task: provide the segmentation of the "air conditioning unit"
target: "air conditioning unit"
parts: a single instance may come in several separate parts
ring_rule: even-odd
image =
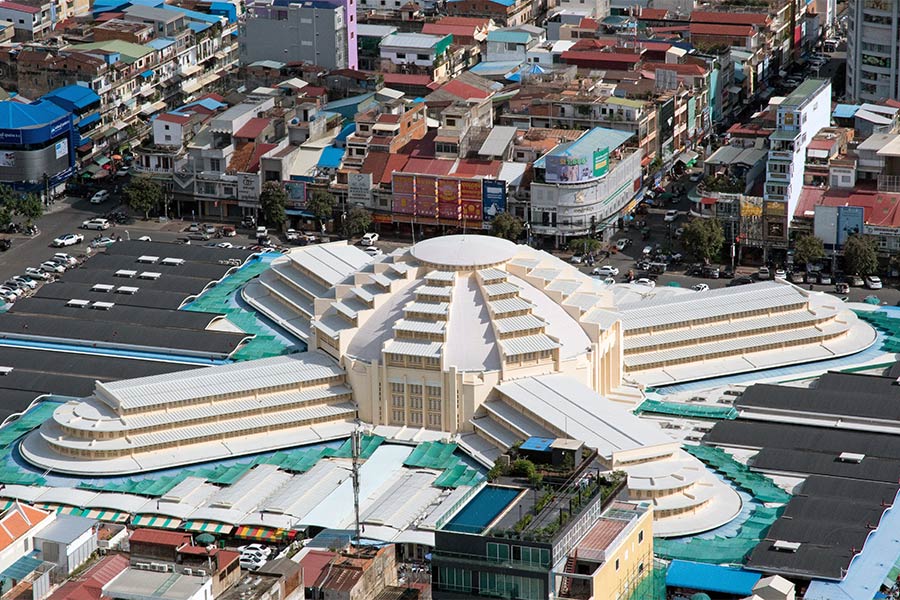
[[[206,576],[207,574],[207,572],[205,570],[201,569],[197,569],[195,570],[194,571],[194,575],[201,576]]]
[[[148,563],[136,562],[133,566],[137,569],[146,570],[150,570],[151,565]]]
[[[194,571],[190,568],[184,568],[183,570],[183,574],[186,575],[193,575],[194,573]]]

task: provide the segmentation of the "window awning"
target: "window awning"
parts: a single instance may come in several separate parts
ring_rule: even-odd
[[[181,85],[183,93],[190,94],[196,92],[202,88],[202,84],[196,81],[186,81]]]
[[[166,107],[166,102],[161,100],[154,103],[148,105],[142,108],[140,112],[145,115],[150,115],[160,111]]]
[[[128,513],[118,511],[102,509],[92,509],[82,516],[89,518],[112,522],[124,522],[128,520]]]
[[[155,74],[153,70],[148,70],[143,72],[140,75],[141,77],[146,79],[151,77]]]
[[[241,538],[259,540],[274,541],[279,540],[284,538],[288,531],[281,529],[247,526],[240,526],[234,536]]]
[[[88,511],[77,507],[71,506],[64,506],[59,509],[58,514],[65,514],[75,516],[81,516],[86,515]]]
[[[743,90],[741,87],[737,86],[730,86],[728,89],[729,92],[733,94],[740,94]]]
[[[285,209],[285,213],[290,216],[296,216],[308,218],[315,218],[315,216],[312,212],[308,211],[292,209]]]
[[[676,160],[681,162],[686,165],[694,162],[698,159],[699,155],[695,151],[687,150],[682,152]]]
[[[83,130],[88,126],[100,121],[100,113],[93,113],[82,118],[77,125],[79,130]]]
[[[182,521],[176,518],[159,515],[138,515],[132,522],[133,526],[162,528],[165,529],[176,529],[181,525]]]
[[[234,530],[233,526],[219,522],[197,521],[190,520],[185,524],[185,528],[187,531],[198,532],[204,532],[225,534],[225,535],[229,534]]]
[[[717,203],[718,199],[713,197],[705,197],[701,198],[701,204],[704,205],[713,205]]]
[[[44,561],[35,557],[36,552],[31,554],[21,557],[0,573],[0,579],[9,579],[15,581],[22,581],[40,567]]]

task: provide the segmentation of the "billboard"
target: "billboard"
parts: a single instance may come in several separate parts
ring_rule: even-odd
[[[588,156],[555,156],[551,155],[546,157],[545,162],[546,171],[545,178],[546,183],[572,183],[589,180],[594,178],[593,171],[593,165]]]
[[[604,148],[599,150],[595,150],[593,154],[593,177],[601,177],[606,175],[609,170],[609,148]]]
[[[412,195],[400,194],[394,194],[392,200],[392,212],[399,214],[413,214],[414,210],[414,201]]]
[[[471,180],[460,180],[460,190],[459,195],[461,200],[475,200],[482,201],[482,181],[477,179]]]
[[[403,194],[412,196],[415,192],[415,176],[401,173],[394,173],[392,177],[392,192],[395,194]]]
[[[291,181],[282,183],[288,196],[288,201],[292,208],[302,208],[306,206],[307,197],[306,196],[306,182]]]
[[[482,221],[482,201],[464,200],[461,203],[461,213],[463,221]]]
[[[499,214],[506,211],[506,205],[507,201],[506,194],[506,185],[504,181],[490,180],[483,180],[483,193],[482,191],[483,207],[482,213],[485,221],[490,221]]]
[[[843,247],[850,236],[863,233],[864,227],[864,211],[863,207],[847,206],[838,207],[837,218],[837,234],[836,241],[838,247]]]

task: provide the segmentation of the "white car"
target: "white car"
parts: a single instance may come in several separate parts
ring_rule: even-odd
[[[238,551],[243,554],[247,551],[255,551],[260,553],[264,556],[268,558],[270,556],[272,549],[264,545],[256,543],[238,547]]]
[[[699,292],[709,291],[709,287],[708,285],[704,283],[700,283],[695,285],[690,288],[694,291]]]
[[[787,277],[786,271],[780,268],[775,270],[774,275],[775,278],[784,279]]]
[[[573,264],[582,264],[583,260],[583,256],[575,254],[571,257],[570,262]]]
[[[108,199],[110,195],[108,190],[100,190],[91,197],[90,202],[92,204],[100,204],[104,202]]]
[[[239,564],[241,568],[246,570],[255,571],[261,568],[265,563],[265,559],[261,558],[246,556],[242,555],[240,559]]]
[[[104,218],[92,218],[94,219],[87,220],[82,223],[81,228],[88,230],[104,230],[109,229],[110,225],[109,221]]]
[[[45,281],[51,278],[47,272],[35,267],[29,267],[25,269],[25,275],[32,278],[36,280]]]
[[[867,289],[873,290],[877,290],[883,288],[882,282],[878,276],[871,275],[865,277],[865,285]]]
[[[601,267],[596,268],[592,271],[592,275],[604,277],[611,276],[619,276],[619,269],[610,265],[606,265]]]
[[[14,286],[3,284],[5,285],[0,285],[0,291],[7,293],[11,293],[17,299],[24,295],[24,290],[18,288]]]
[[[300,234],[294,229],[292,228],[287,230],[285,234],[285,238],[287,241],[294,242],[299,241]]]
[[[379,234],[373,232],[371,233],[366,233],[362,238],[360,243],[364,246],[371,246],[375,244],[375,243],[379,241]]]
[[[150,236],[142,236],[138,238],[138,241],[151,242],[152,240]]]
[[[632,283],[652,288],[656,287],[656,282],[651,279],[645,278],[639,278]]]
[[[374,246],[368,246],[364,248],[364,252],[365,252],[371,256],[378,256],[383,254],[382,250],[381,250]]]
[[[16,301],[17,297],[15,294],[10,291],[5,290],[4,288],[0,288],[0,299],[2,299],[4,303],[12,303]]]
[[[256,237],[259,238],[264,238],[268,236],[268,232],[265,226],[258,226],[256,230]]]
[[[58,263],[50,261],[45,261],[39,265],[39,268],[49,273],[65,273],[65,267]]]
[[[768,267],[760,267],[757,274],[757,278],[760,280],[767,280],[771,278],[771,273]]]
[[[670,210],[665,213],[664,222],[673,222],[678,219],[679,214],[677,210]]]
[[[63,262],[70,266],[74,266],[78,264],[78,260],[72,256],[68,254],[59,252],[53,255],[52,259],[58,262]]]
[[[622,251],[628,246],[629,241],[626,237],[621,239],[617,240],[615,245],[617,249],[617,250]]]
[[[80,234],[65,234],[54,239],[51,246],[58,247],[65,247],[70,246],[84,242],[84,236]]]
[[[37,281],[30,277],[22,276],[15,276],[11,279],[16,282],[21,286],[24,286],[32,290],[36,289],[38,285]]]
[[[217,244],[216,243],[216,247],[228,249],[230,249],[234,247],[232,243],[226,242],[221,242]]]

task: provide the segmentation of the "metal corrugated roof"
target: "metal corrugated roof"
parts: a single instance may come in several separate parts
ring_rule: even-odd
[[[418,356],[432,358],[440,358],[443,345],[441,342],[417,342],[407,341],[391,340],[386,343],[384,351],[387,353],[411,356]]]
[[[533,308],[533,305],[529,302],[519,297],[513,297],[490,302],[489,303],[491,312],[495,315],[501,315],[525,310],[529,310]]]
[[[344,372],[332,359],[319,352],[306,352],[288,356],[283,356],[205,368],[182,373],[165,374],[122,381],[96,384],[104,399],[115,401],[115,407],[126,409],[135,409],[218,395],[232,394],[341,376]]]
[[[519,287],[511,283],[505,281],[503,282],[485,285],[483,289],[489,298],[507,294],[516,293],[519,291]]]
[[[407,304],[403,309],[407,312],[438,315],[444,315],[448,313],[449,305],[447,302],[434,303],[413,301]]]
[[[445,331],[446,322],[442,321],[422,321],[416,320],[400,319],[394,323],[393,329],[396,331],[404,331],[434,334],[441,334]]]
[[[536,335],[514,338],[508,338],[499,340],[505,356],[516,356],[524,354],[551,350],[559,348],[560,344],[545,334],[536,334]]]
[[[546,324],[543,320],[533,314],[525,315],[493,320],[499,334],[504,334],[522,331],[527,331],[544,327]]]

